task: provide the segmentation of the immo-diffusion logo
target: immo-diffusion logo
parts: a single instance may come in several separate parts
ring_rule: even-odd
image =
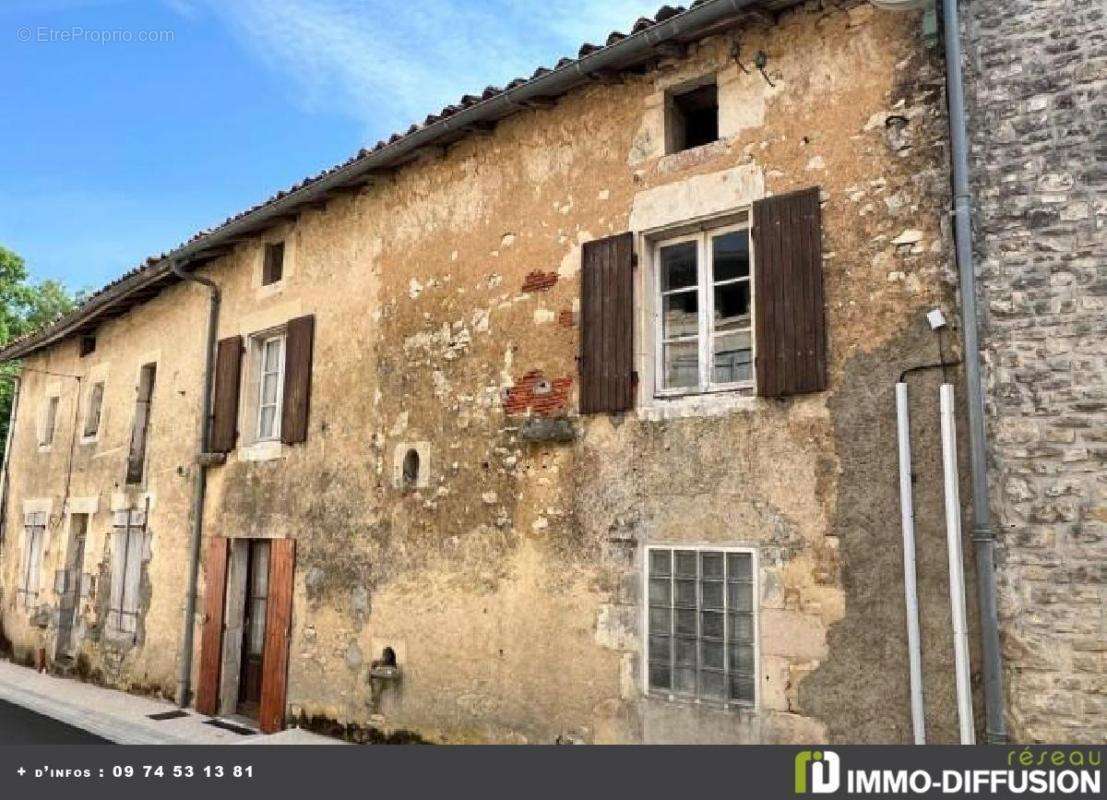
[[[800,795],[809,792],[820,794],[828,794],[836,792],[840,787],[841,773],[840,760],[837,754],[831,751],[801,751],[795,755],[795,792]]]
[[[794,788],[797,795],[829,795],[841,791],[849,796],[875,795],[880,797],[935,794],[967,796],[1068,795],[1100,796],[1101,792],[1100,753],[1056,750],[1032,753],[1028,747],[1022,754],[1011,753],[1004,768],[986,767],[937,768],[920,766],[913,768],[859,768],[851,755],[852,769],[843,769],[839,754],[828,750],[802,750],[794,758]],[[980,750],[981,758],[993,751]]]

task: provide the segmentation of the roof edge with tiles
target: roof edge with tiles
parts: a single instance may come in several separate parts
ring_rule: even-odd
[[[653,18],[639,18],[629,34],[612,32],[603,46],[584,43],[577,59],[564,58],[553,68],[539,67],[530,78],[516,78],[503,89],[488,87],[481,96],[468,95],[405,132],[361,151],[347,161],[300,182],[211,229],[201,231],[170,252],[146,259],[145,263],[93,294],[77,309],[0,349],[0,362],[23,357],[77,333],[90,330],[105,319],[119,315],[158,294],[166,286],[179,280],[169,269],[173,261],[191,269],[222,254],[238,238],[253,235],[298,212],[304,206],[323,202],[330,193],[364,184],[380,172],[404,165],[421,149],[452,138],[460,138],[508,116],[564,94],[611,71],[628,68],[647,60],[664,42],[689,42],[757,7],[781,8],[797,4],[801,0],[697,0],[690,8],[663,6]]]

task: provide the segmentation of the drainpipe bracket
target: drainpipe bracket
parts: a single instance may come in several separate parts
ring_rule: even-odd
[[[197,455],[196,462],[199,466],[204,467],[220,466],[226,463],[228,454],[220,452],[208,452],[206,453],[201,453]]]
[[[991,526],[984,526],[982,527],[974,527],[971,536],[972,542],[987,543],[994,543],[997,538],[993,529]]]

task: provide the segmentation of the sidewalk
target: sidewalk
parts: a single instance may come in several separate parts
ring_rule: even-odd
[[[150,715],[176,711],[178,707],[165,701],[132,695],[68,679],[59,678],[5,661],[0,661],[0,698],[7,701],[120,744],[220,745],[343,744],[337,740],[297,729],[290,729],[274,735],[244,735],[207,724],[210,718],[197,714],[192,708],[184,710],[187,716],[161,721],[151,719]],[[232,723],[241,724],[236,718]]]

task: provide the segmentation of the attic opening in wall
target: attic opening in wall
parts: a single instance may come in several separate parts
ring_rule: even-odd
[[[699,84],[693,87],[670,92],[666,102],[667,152],[671,154],[708,144],[719,139],[719,120],[718,89],[715,81],[712,77],[709,82]]]

